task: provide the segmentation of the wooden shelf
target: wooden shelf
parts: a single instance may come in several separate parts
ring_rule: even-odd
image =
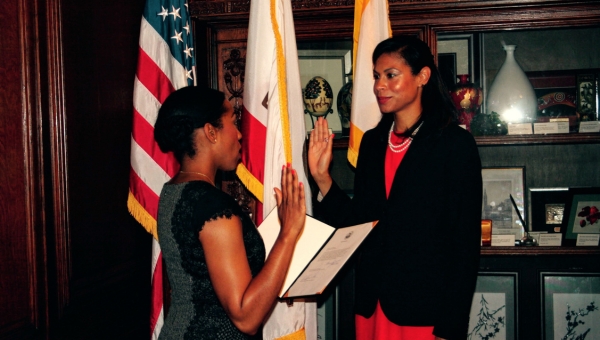
[[[574,133],[572,134],[538,135],[527,135],[485,136],[475,137],[477,144],[481,146],[507,145],[540,144],[589,144],[600,143],[600,134],[596,133],[581,133],[583,134]]]
[[[600,134],[596,133],[586,133],[578,134],[575,133],[571,134],[541,135],[526,135],[484,136],[474,137],[479,146],[491,146],[514,145],[529,145],[533,144],[537,145],[554,144],[600,144]],[[344,149],[348,147],[348,137],[344,137],[334,140],[333,149]]]
[[[600,247],[544,247],[536,246],[528,247],[524,246],[506,247],[490,247],[481,247],[481,255],[484,256],[500,255],[511,256],[523,256],[521,255],[534,256],[559,255],[582,255],[589,256],[591,255],[600,256]]]

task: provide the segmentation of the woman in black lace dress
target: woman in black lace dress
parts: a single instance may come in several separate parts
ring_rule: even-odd
[[[236,116],[231,105],[222,92],[202,87],[187,87],[173,92],[162,105],[155,126],[155,139],[163,152],[172,151],[181,166],[180,172],[164,185],[160,196],[158,216],[158,229],[159,241],[171,288],[171,301],[159,339],[251,339],[255,334],[259,337],[261,324],[271,310],[284,281],[296,242],[303,228],[305,219],[305,200],[303,187],[293,169],[288,166],[283,166],[281,190],[275,189],[282,228],[279,236],[266,261],[264,244],[254,224],[231,197],[215,187],[214,181],[217,170],[230,171],[235,169],[240,159],[241,134],[236,125]]]

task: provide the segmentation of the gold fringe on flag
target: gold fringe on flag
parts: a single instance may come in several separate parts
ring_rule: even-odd
[[[131,191],[129,193],[127,203],[128,210],[133,217],[158,241],[157,228],[157,222],[144,208],[137,200]]]
[[[280,31],[276,16],[276,0],[271,0],[270,12],[273,29],[275,36],[277,60],[277,71],[278,81],[279,97],[282,132],[283,141],[286,161],[288,164],[292,164],[292,155],[291,140],[289,126],[288,99],[287,94],[286,63]]]
[[[276,340],[305,340],[306,338],[305,328],[301,328],[301,329],[293,333],[286,335],[282,337],[277,338]]]
[[[264,187],[262,183],[246,168],[244,164],[239,163],[236,170],[236,174],[242,183],[246,188],[249,191],[255,196],[257,200],[263,203],[263,195]]]

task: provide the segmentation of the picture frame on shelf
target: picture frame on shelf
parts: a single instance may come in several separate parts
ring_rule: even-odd
[[[541,294],[542,308],[541,312],[543,336],[544,339],[600,339],[600,273],[558,273],[540,272],[542,290]]]
[[[576,245],[576,242],[579,235],[588,234],[600,234],[600,187],[579,187],[577,188],[569,188],[566,202],[561,230],[563,233],[563,244],[570,246]]]
[[[331,106],[332,113],[326,115],[325,118],[328,122],[329,128],[336,134],[336,138],[342,137],[342,121],[340,117],[336,103],[339,92],[344,85],[351,80],[349,77],[352,72],[352,51],[348,49],[298,49],[298,58],[300,73],[301,83],[303,91],[309,81],[314,77],[318,76],[323,78],[330,84],[333,94],[333,100]],[[316,118],[305,112],[305,127],[308,134],[313,129],[313,125]]]
[[[569,132],[575,132],[578,126],[577,107],[576,73],[573,71],[561,71],[554,70],[550,71],[543,71],[525,72],[534,89],[535,94],[538,99],[538,108],[536,116],[536,122],[541,123],[565,121],[569,121]]]
[[[511,234],[515,235],[515,240],[519,240],[523,238],[525,230],[517,212],[513,207],[510,196],[512,196],[523,219],[527,220],[525,205],[525,166],[520,167],[486,167],[482,169],[483,188],[482,211],[482,219],[492,220],[492,234],[498,235],[503,234]]]
[[[450,90],[454,88],[457,83],[457,76],[460,74],[468,74],[471,82],[479,86],[478,49],[478,34],[440,34],[437,38],[437,46],[438,68],[446,87]]]
[[[529,188],[528,192],[529,194],[528,206],[529,216],[529,222],[528,229],[532,232],[537,232],[560,233],[564,214],[564,210],[567,199],[568,192],[568,188],[559,188]]]
[[[453,53],[438,53],[438,66],[443,82],[450,91],[454,87],[457,81],[457,53],[451,52]]]
[[[594,121],[598,120],[598,109],[597,105],[598,99],[598,91],[597,93],[598,81],[597,76],[595,72],[582,72],[577,74],[577,111],[580,121]]]
[[[493,339],[502,340],[510,340],[517,339],[518,329],[517,317],[518,313],[518,292],[517,287],[518,277],[518,273],[514,272],[480,272],[477,279],[476,287],[471,306],[470,317],[468,332],[468,339],[478,339],[493,335]]]

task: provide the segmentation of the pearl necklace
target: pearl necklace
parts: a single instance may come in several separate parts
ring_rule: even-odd
[[[423,122],[420,123],[418,127],[414,130],[410,137],[406,138],[402,143],[398,145],[394,145],[391,140],[391,136],[393,132],[395,126],[395,122],[393,122],[393,123],[388,134],[388,144],[391,151],[395,153],[399,153],[403,152],[409,147],[412,142],[414,136],[416,135],[423,123]]]
[[[186,171],[180,171],[180,173],[189,174],[197,174],[202,176],[211,184],[216,187],[215,183],[206,175],[200,172]]]

